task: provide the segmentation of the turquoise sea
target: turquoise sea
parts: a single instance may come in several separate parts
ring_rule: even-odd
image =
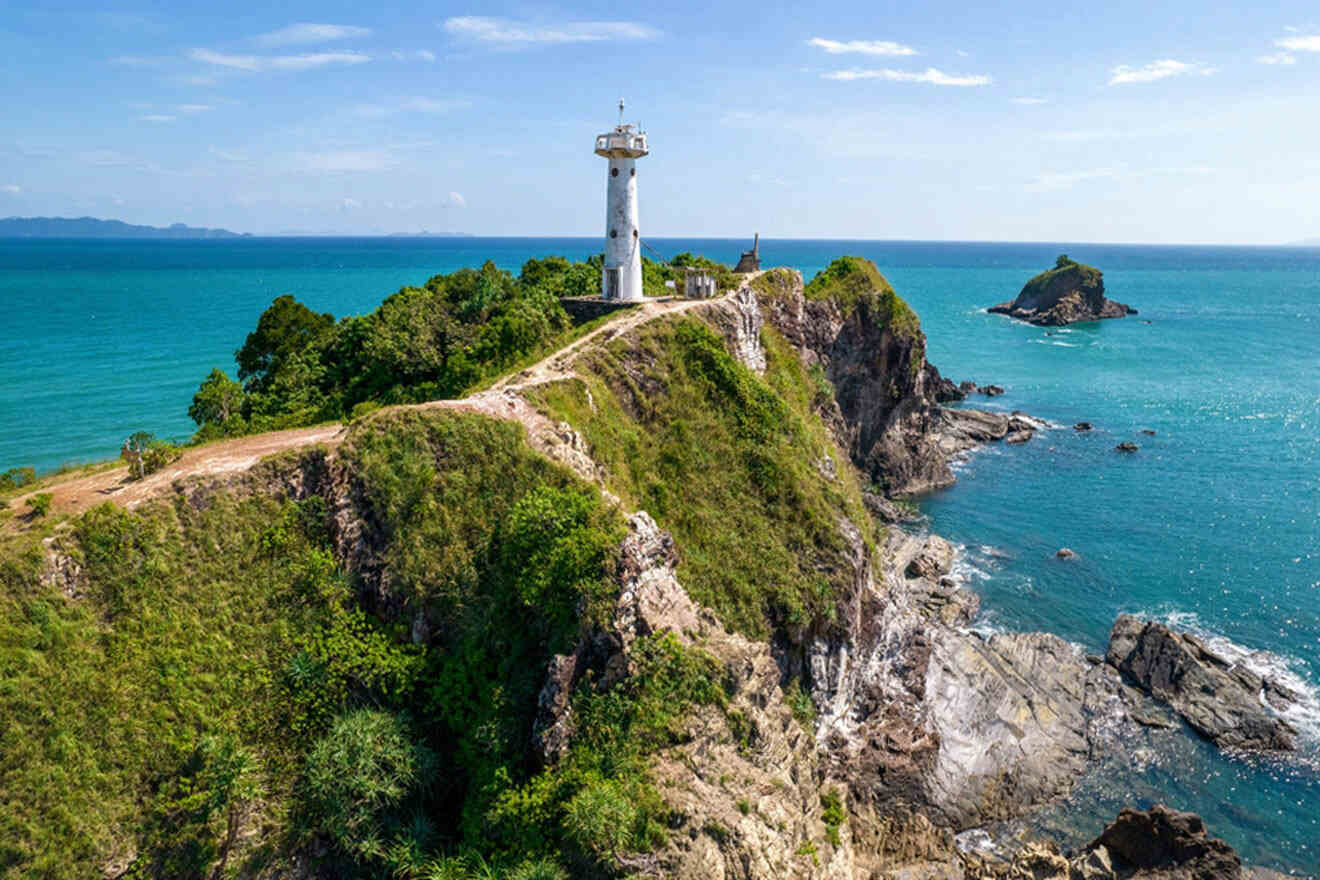
[[[1115,615],[1128,610],[1199,631],[1255,666],[1287,676],[1306,697],[1294,718],[1303,731],[1301,754],[1279,761],[1225,756],[1188,734],[1134,743],[1119,765],[1080,781],[1075,795],[1035,820],[1070,844],[1084,843],[1124,804],[1164,803],[1198,812],[1250,862],[1320,877],[1320,249],[762,240],[763,262],[796,266],[809,276],[839,253],[871,257],[920,315],[929,339],[929,357],[947,377],[1004,385],[1006,395],[976,406],[1023,410],[1059,425],[1020,447],[993,446],[959,463],[959,485],[922,501],[931,527],[960,546],[958,573],[984,597],[983,629],[1046,629],[1101,654]],[[527,257],[560,254],[579,259],[600,250],[597,239],[317,239],[216,241],[0,241],[0,294],[10,326],[0,339],[0,470],[24,464],[48,471],[63,463],[113,457],[123,436],[140,429],[182,438],[192,431],[186,412],[193,391],[212,366],[233,370],[232,355],[269,301],[285,292],[335,316],[366,312],[396,288],[488,259],[515,272]],[[1008,299],[1061,252],[1104,269],[1108,294],[1141,310],[1137,317],[1050,331],[984,313],[983,307]],[[732,263],[745,241],[652,240],[662,255],[690,249]],[[1121,439],[1141,445],[1134,456],[1112,451]],[[1066,427],[1084,419],[1097,429],[1081,435]],[[1067,563],[1053,557],[1064,545],[1080,555]]]

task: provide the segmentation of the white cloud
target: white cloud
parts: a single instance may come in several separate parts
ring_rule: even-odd
[[[300,71],[335,65],[355,65],[371,61],[371,56],[360,52],[332,52],[277,56],[236,55],[200,48],[191,50],[188,55],[192,60],[221,67],[251,72],[274,71]]]
[[[623,21],[594,21],[548,24],[480,16],[459,16],[446,19],[443,23],[444,30],[452,35],[509,48],[522,48],[538,44],[564,44],[600,42],[622,40],[651,40],[661,36],[660,31],[642,23]]]
[[[1116,179],[1120,173],[1114,168],[1101,168],[1092,170],[1076,172],[1048,172],[1039,174],[1026,188],[1030,191],[1041,192],[1069,189],[1078,183],[1101,179]]]
[[[955,50],[957,55],[960,57],[969,57],[969,53],[963,50]]]
[[[178,111],[187,114],[194,114],[207,112],[213,109],[212,105],[198,104],[182,104],[177,107]]]
[[[1049,103],[1048,99],[1036,97],[1016,97],[1011,99],[1013,103],[1021,105],[1040,105]]]
[[[350,210],[362,207],[362,203],[357,200],[350,198],[344,198],[341,205],[343,210]]]
[[[163,114],[145,114],[138,117],[139,121],[158,123],[162,123],[175,121],[177,117],[173,115]]]
[[[422,49],[420,50],[396,50],[389,53],[392,59],[398,61],[422,61],[430,63],[436,61],[437,57],[433,51]]]
[[[1191,63],[1168,59],[1161,59],[1138,68],[1122,65],[1112,68],[1109,85],[1144,83],[1152,82],[1176,76],[1194,74],[1203,76],[1213,74],[1217,70],[1198,63]]]
[[[390,155],[381,151],[362,150],[364,151],[339,151],[305,154],[299,154],[297,158],[303,169],[307,171],[322,173],[338,173],[373,172],[386,170],[396,165],[396,160]]]
[[[16,195],[21,194],[23,190],[22,187],[16,184],[8,184],[0,186],[0,190],[8,194]]]
[[[1320,35],[1304,35],[1275,40],[1275,45],[1282,49],[1294,51],[1320,52]]]
[[[1279,52],[1273,54],[1257,57],[1259,63],[1270,65],[1293,65],[1297,62],[1295,57],[1285,52]]]
[[[466,207],[466,201],[463,195],[457,192],[451,191],[448,195],[447,202],[449,205],[457,207]]]
[[[824,50],[830,54],[860,54],[882,56],[909,56],[918,54],[916,50],[909,46],[891,41],[852,40],[848,41],[837,41],[816,37],[808,40],[808,44]]]
[[[992,80],[989,76],[981,75],[960,76],[947,74],[935,68],[931,67],[922,72],[904,71],[889,69],[870,70],[864,69],[855,69],[839,71],[822,74],[822,78],[839,81],[849,81],[871,79],[881,79],[897,82],[910,82],[944,86],[981,86],[991,84]]]
[[[332,41],[365,37],[371,34],[371,29],[357,26],[308,23],[297,23],[253,38],[256,43],[264,47],[274,47],[322,43]]]

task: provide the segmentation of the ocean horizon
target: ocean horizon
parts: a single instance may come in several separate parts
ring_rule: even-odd
[[[1093,838],[1120,807],[1161,803],[1198,813],[1251,864],[1320,874],[1320,419],[1320,249],[1312,245],[1174,245],[917,241],[761,238],[762,265],[800,269],[807,278],[845,252],[872,259],[921,319],[929,358],[947,378],[1003,385],[1004,396],[967,401],[978,408],[1024,411],[1051,424],[1022,446],[991,445],[957,462],[958,485],[919,500],[924,524],[959,547],[955,577],[984,598],[976,629],[1051,631],[1090,653],[1102,653],[1116,614],[1130,611],[1194,631],[1245,663],[1285,678],[1305,697],[1291,719],[1301,732],[1299,753],[1283,759],[1224,755],[1194,735],[1169,737],[1167,748],[1088,775],[1070,797],[1023,821],[1073,847]],[[203,240],[0,239],[0,291],[15,329],[0,344],[0,469],[30,465],[40,470],[116,457],[122,438],[137,430],[184,439],[194,428],[186,413],[196,387],[213,367],[235,374],[233,357],[265,306],[284,293],[336,318],[370,311],[397,289],[488,260],[514,273],[529,258],[557,255],[580,260],[601,250],[600,238],[543,238],[282,236]],[[1061,328],[1036,328],[984,310],[1013,296],[1061,253],[1103,269],[1107,296],[1139,309],[1138,316]],[[649,239],[663,258],[687,250],[732,264],[749,239]],[[1134,456],[1113,452],[1121,440],[1140,445]],[[1079,555],[1065,564],[1053,556],[1064,545]],[[1096,429],[1080,434],[1070,426],[1085,419]]]

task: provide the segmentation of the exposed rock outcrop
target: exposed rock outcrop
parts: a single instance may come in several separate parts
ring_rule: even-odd
[[[1061,255],[1054,268],[1032,278],[1014,300],[990,307],[988,312],[1003,314],[1041,326],[1056,326],[1079,322],[1121,317],[1136,313],[1135,309],[1105,297],[1102,273],[1096,268],[1080,264]]]
[[[865,279],[863,285],[846,296],[811,297],[806,292],[799,272],[776,268],[758,280],[762,306],[769,324],[781,333],[808,366],[821,368],[836,392],[822,416],[858,468],[892,497],[917,495],[953,485],[955,478],[949,466],[950,457],[984,442],[1003,440],[1009,432],[1008,419],[1000,414],[941,407],[967,393],[967,386],[987,394],[1003,393],[996,385],[978,389],[974,382],[956,386],[925,360],[925,338],[916,317],[868,262],[853,276]]]
[[[1085,849],[1087,853],[1103,853],[1112,863],[1115,876],[1139,878],[1155,877],[1178,880],[1238,880],[1242,875],[1241,860],[1233,849],[1221,839],[1208,837],[1202,818],[1194,814],[1156,806],[1148,811],[1124,809],[1113,823]]]
[[[1148,694],[1168,704],[1196,730],[1221,747],[1278,750],[1293,749],[1296,731],[1289,723],[1266,709],[1264,704],[1285,707],[1297,699],[1287,688],[1213,652],[1204,642],[1190,634],[1177,632],[1162,624],[1122,614],[1113,627],[1105,660]]]

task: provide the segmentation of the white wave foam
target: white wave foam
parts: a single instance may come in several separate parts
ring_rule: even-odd
[[[1195,612],[1173,611],[1152,617],[1174,628],[1191,633],[1203,641],[1211,651],[1233,664],[1240,665],[1264,679],[1273,681],[1297,695],[1298,699],[1284,710],[1278,710],[1266,701],[1264,694],[1260,695],[1262,705],[1296,727],[1303,741],[1311,750],[1320,749],[1320,688],[1306,676],[1304,662],[1298,658],[1282,655],[1266,650],[1249,648],[1205,627]]]

